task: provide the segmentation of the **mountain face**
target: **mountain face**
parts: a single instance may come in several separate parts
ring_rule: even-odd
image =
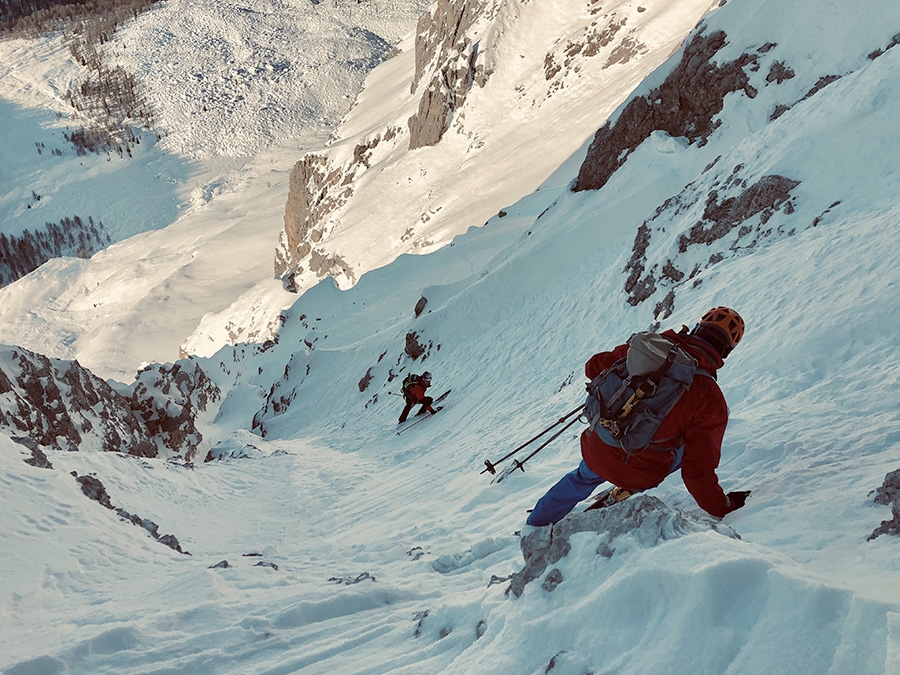
[[[530,2],[439,0],[419,21],[414,37],[402,43],[390,59],[370,74],[352,109],[325,151],[310,152],[292,170],[281,239],[275,255],[275,273],[290,291],[303,291],[322,277],[332,276],[342,288],[354,284],[366,269],[385,264],[404,251],[429,252],[531,191],[575,151],[601,120],[639,80],[669,55],[711,2],[684,1],[675,8],[664,2],[633,3],[568,0],[549,9]],[[367,105],[368,92],[390,97],[395,106]],[[488,184],[476,179],[482,167],[494,167],[497,178]],[[478,198],[462,205],[451,195],[468,190]],[[563,110],[572,111],[564,128],[555,122]],[[355,245],[361,238],[369,244],[364,256]],[[386,202],[385,193],[397,197]]]
[[[44,450],[123,452],[130,455],[145,457],[181,455],[190,460],[203,438],[196,425],[198,416],[220,398],[220,391],[198,367],[187,360],[175,365],[152,365],[139,372],[134,383],[119,390],[92,374],[77,362],[53,359],[16,347],[0,348],[0,430],[32,450],[32,459],[38,461]]]
[[[880,96],[870,102],[872,82],[887,82],[899,39],[893,27],[837,6],[822,20],[809,23],[817,4],[810,2],[783,7],[766,2],[764,12],[748,22],[742,3],[726,3],[700,21],[677,52],[640,85],[594,133],[568,187],[546,190],[548,206],[527,221],[529,246],[535,249],[555,236],[603,251],[572,267],[608,280],[617,290],[599,301],[620,297],[648,323],[656,325],[672,316],[707,279],[707,271],[723,263],[745,257],[851,214],[880,211],[883,197],[878,191],[854,190],[853,183],[823,169],[842,159],[865,172],[867,185],[878,184],[880,167],[864,158],[879,154],[875,137],[858,138],[858,117],[881,121],[889,112]],[[287,248],[315,263],[332,260],[315,273],[353,270],[347,259],[327,256],[328,228],[346,214],[357,214],[368,189],[397,166],[382,147],[387,134],[377,142],[354,146],[353,160],[343,169],[332,161],[347,147],[337,143],[330,152],[308,156],[294,169],[286,219]],[[452,9],[440,2],[418,25],[414,89],[450,63],[466,76],[437,75],[437,82],[470,83],[462,108],[445,107],[438,117],[470,115],[469,102],[490,90],[499,108],[503,97],[490,88],[509,63],[488,58],[504,44],[499,34],[512,32],[527,10],[507,24],[501,18],[504,6],[482,6],[477,18],[460,3]],[[621,51],[641,52],[637,33],[627,32],[633,17],[610,12],[593,16],[580,41],[561,42],[539,69],[547,83],[546,105],[570,83],[561,74],[581,72],[598,57],[608,66],[626,58]],[[415,358],[402,356],[402,340],[412,334],[427,344],[446,343],[432,318],[398,317],[394,336],[368,345],[367,364],[359,363],[358,388],[368,394],[389,388],[403,367],[414,367]],[[254,416],[254,427],[268,432],[273,420],[309,403],[302,393],[318,357],[311,349],[293,353],[283,375],[269,390],[268,403]],[[566,273],[573,297],[594,298],[595,290]],[[389,144],[410,145],[412,126],[393,126]],[[434,148],[421,147],[405,157],[436,151],[458,136],[453,123]],[[489,220],[488,228],[500,228],[508,212],[531,212],[517,204]],[[838,24],[848,26],[840,51],[829,47]],[[455,86],[424,88],[445,91],[444,102],[462,99]],[[798,41],[794,27],[808,24],[809,41]],[[478,275],[467,282],[473,292],[484,284]],[[503,265],[526,267],[524,254]],[[545,271],[539,255],[530,260],[532,269]],[[379,238],[390,238],[390,223],[384,222]],[[355,334],[356,345],[368,344],[365,332]],[[377,69],[362,100],[379,82]],[[402,211],[401,187],[391,204]],[[304,209],[291,210],[296,197],[303,196]],[[540,293],[540,273],[535,272],[534,291]],[[293,314],[307,314],[302,300]],[[298,321],[283,314],[281,326]],[[366,253],[354,248],[355,259]]]
[[[818,122],[820,109],[837,110],[835,84],[846,78],[864,78],[875,62],[900,42],[900,35],[888,28],[879,35],[857,29],[839,52],[825,49],[811,62],[808,54],[796,54],[789,32],[784,42],[780,31],[761,24],[744,30],[730,28],[727,17],[732,8],[725,7],[698,26],[671,67],[658,72],[661,82],[647,81],[595,134],[572,188],[574,192],[602,190],[642,147],[667,152],[665,145],[698,150],[691,154],[708,159],[700,172],[685,167],[683,188],[667,197],[636,229],[623,287],[631,306],[654,298],[653,315],[662,320],[672,313],[676,288],[694,279],[703,269],[832,219],[844,200],[845,186],[839,186],[825,198],[810,198],[809,193],[822,194],[818,187],[800,188],[821,156],[806,163],[783,161],[776,146],[771,149],[773,160],[747,156],[740,147],[757,143],[769,133],[791,136],[783,127],[802,128],[808,114]],[[803,21],[810,8],[799,4],[783,20],[788,27]],[[834,27],[825,22],[813,26],[816,41],[827,45]],[[822,154],[828,154],[827,144],[820,144]],[[852,16],[848,25],[858,28]]]
[[[277,314],[278,333],[270,340],[234,326],[241,343],[171,365],[143,368],[131,386],[100,381],[75,364],[8,347],[0,356],[0,511],[6,566],[0,609],[5,646],[0,669],[12,672],[123,672],[758,673],[894,675],[900,653],[898,417],[900,284],[900,164],[899,10],[895,0],[872,0],[865,8],[840,0],[729,0],[688,27],[669,58],[645,78],[626,69],[653,55],[651,31],[630,32],[643,19],[667,19],[691,3],[581,3],[569,13],[534,1],[487,4],[461,39],[436,40],[431,63],[453,64],[425,107],[408,92],[416,71],[415,35],[372,75],[330,146],[308,156],[298,209],[323,215],[308,232],[309,253],[292,276],[300,295]],[[717,303],[736,307],[748,323],[746,335],[717,376],[731,413],[717,474],[724,490],[752,490],[745,506],[720,521],[703,515],[678,476],[606,510],[572,514],[562,525],[528,532],[520,528],[538,496],[579,462],[577,427],[543,445],[555,420],[584,401],[583,361],[641,329],[688,324]],[[131,242],[139,268],[109,256],[109,274],[71,284],[87,311],[108,312],[117,324],[152,273],[165,278],[166,297],[139,317],[155,328],[198,274],[233,264],[185,238],[168,242],[173,254],[207,260],[179,275],[147,255],[146,238]],[[429,369],[436,393],[452,390],[441,412],[397,436],[402,377]],[[411,117],[459,100],[462,84],[468,91],[446,128],[423,114],[419,137],[441,139],[411,151]],[[235,194],[220,224],[245,218],[256,225],[270,193]],[[481,470],[530,437],[524,466],[496,485]],[[196,447],[194,455],[209,463],[145,460]],[[97,351],[121,347],[123,330],[96,339]],[[146,453],[133,461],[107,452],[67,452],[74,448]],[[339,283],[314,283],[313,259]],[[424,57],[418,95],[435,81]],[[47,265],[30,278],[62,284]],[[231,235],[227,247],[244,253],[249,239]],[[422,26],[443,25],[436,6]],[[536,178],[563,152],[550,179]],[[604,75],[622,84],[598,93]],[[101,285],[110,303],[91,306]]]
[[[487,10],[488,2],[452,2],[448,0],[439,0],[433,11],[424,13],[419,21],[416,32],[415,55],[415,69],[409,93],[421,95],[416,113],[408,119],[409,150],[436,145],[450,128],[455,113],[461,109],[474,83],[483,88],[490,73],[485,72],[483,63],[478,62],[478,43],[468,33],[474,26],[477,20]],[[424,78],[431,80],[420,88]]]

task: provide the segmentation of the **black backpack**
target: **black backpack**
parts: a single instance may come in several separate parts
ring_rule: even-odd
[[[414,385],[418,384],[420,380],[420,376],[416,374],[411,373],[405,377],[402,383],[401,389],[404,396],[407,397],[409,396],[409,391]]]
[[[625,452],[624,462],[633,454],[648,448],[669,452],[671,447],[659,447],[652,444],[653,437],[663,420],[691,385],[696,374],[712,377],[708,372],[699,368],[697,362],[684,348],[667,338],[654,332],[640,332],[629,337],[627,354],[602,372],[587,385],[588,395],[585,406],[585,413],[591,430],[608,445],[622,448]]]

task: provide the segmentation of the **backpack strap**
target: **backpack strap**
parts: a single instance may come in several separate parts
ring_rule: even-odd
[[[678,435],[652,441],[646,448],[651,450],[669,452],[675,452],[677,447],[684,444],[683,434]],[[695,375],[701,375],[716,381],[716,376],[704,369],[698,367],[695,372]],[[678,445],[672,446],[669,442],[678,439]]]

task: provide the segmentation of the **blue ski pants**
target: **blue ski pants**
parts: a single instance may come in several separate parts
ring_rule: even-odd
[[[573,510],[579,502],[589,497],[596,487],[606,480],[593,472],[582,459],[577,468],[564,476],[540,498],[532,511],[527,518],[526,523],[533,526],[543,526],[556,523]],[[682,462],[683,446],[675,452],[669,474],[679,469]]]

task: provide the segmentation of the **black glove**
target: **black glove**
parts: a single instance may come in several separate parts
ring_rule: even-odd
[[[747,498],[752,493],[748,490],[746,491],[736,491],[730,492],[726,495],[730,502],[732,507],[731,510],[736,510],[744,506]]]

